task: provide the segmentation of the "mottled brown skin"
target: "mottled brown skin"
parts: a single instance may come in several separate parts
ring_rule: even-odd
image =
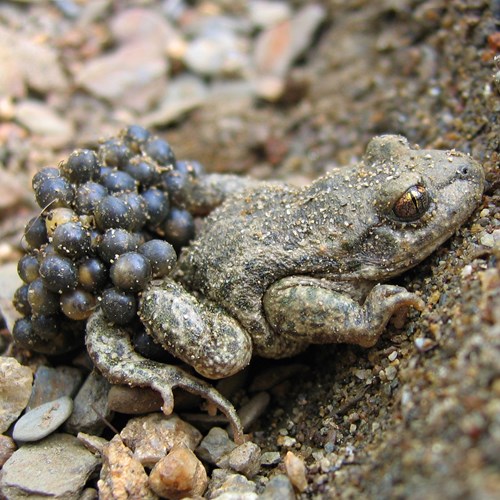
[[[411,149],[405,138],[398,136],[382,136],[371,140],[362,162],[355,167],[335,169],[303,189],[281,184],[262,183],[235,181],[234,177],[227,178],[231,194],[226,197],[224,176],[206,176],[192,186],[192,205],[206,208],[224,201],[205,221],[202,231],[182,253],[173,276],[151,286],[142,296],[140,316],[149,333],[169,351],[208,378],[220,378],[236,373],[248,364],[253,353],[273,359],[294,355],[313,343],[345,342],[368,346],[375,344],[391,316],[401,308],[411,306],[422,309],[422,299],[402,287],[380,284],[417,264],[448,238],[464,223],[481,200],[484,180],[483,168],[468,156],[457,152]],[[148,385],[146,378],[129,372],[121,381],[136,385]],[[98,367],[106,374],[110,360],[103,357]],[[218,403],[219,407],[228,415],[228,408]],[[214,403],[213,394],[203,394]],[[238,435],[237,423],[229,416]]]

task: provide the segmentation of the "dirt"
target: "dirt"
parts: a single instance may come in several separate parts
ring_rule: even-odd
[[[403,326],[392,324],[380,342],[371,350],[345,346],[313,347],[296,361],[308,365],[308,372],[294,377],[273,388],[271,405],[253,428],[255,441],[266,451],[292,451],[306,459],[308,487],[300,498],[500,498],[500,276],[498,263],[500,123],[500,90],[494,84],[494,56],[500,52],[500,3],[496,0],[390,0],[380,1],[322,1],[329,14],[309,50],[291,71],[284,96],[276,104],[253,99],[225,105],[205,105],[158,132],[169,139],[178,156],[199,159],[211,170],[245,172],[255,176],[287,179],[295,183],[314,177],[331,166],[351,163],[360,157],[370,137],[383,133],[399,133],[423,147],[452,148],[469,153],[484,165],[488,181],[483,204],[461,230],[429,259],[396,281],[413,291],[419,290],[427,305],[422,314],[412,313]],[[28,153],[17,123],[6,121],[14,128],[1,139],[10,146],[7,170],[26,180],[33,171],[82,142],[81,125],[63,147],[47,148],[28,135]],[[13,220],[27,220],[32,207],[22,194],[17,204],[5,208]],[[108,119],[95,131],[96,139],[121,126],[107,104]],[[77,90],[58,97],[69,105],[76,99],[90,99]],[[2,261],[16,260],[15,246]],[[106,22],[120,9],[107,9]],[[92,106],[81,106],[79,113],[92,113]],[[93,24],[98,33],[103,19]],[[8,224],[2,216],[4,233]]]

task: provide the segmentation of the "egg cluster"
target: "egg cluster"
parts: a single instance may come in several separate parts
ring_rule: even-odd
[[[44,168],[33,177],[32,186],[42,213],[28,222],[24,234],[23,245],[26,253],[18,262],[18,273],[24,283],[15,293],[14,305],[23,316],[14,326],[13,335],[18,345],[47,354],[58,354],[66,352],[81,344],[87,317],[99,306],[110,322],[123,325],[135,320],[137,311],[137,295],[151,280],[166,276],[175,265],[178,251],[194,237],[194,218],[182,205],[181,187],[204,172],[197,162],[177,161],[169,144],[141,127],[133,125],[120,132],[118,136],[102,142],[96,150],[84,149],[76,150],[57,168]]]

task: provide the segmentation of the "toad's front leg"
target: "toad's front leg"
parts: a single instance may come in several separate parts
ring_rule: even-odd
[[[97,311],[88,319],[86,343],[89,354],[96,367],[110,382],[120,384],[143,387],[150,387],[160,393],[164,402],[162,409],[166,416],[173,411],[174,403],[172,389],[178,387],[202,397],[214,404],[228,419],[233,431],[235,442],[241,444],[244,440],[243,429],[239,418],[232,404],[209,384],[187,373],[179,367],[160,363],[144,358],[135,352],[129,336],[125,329],[112,325],[106,320],[101,311]]]
[[[421,311],[424,305],[422,299],[402,287],[389,285],[375,285],[362,306],[346,294],[334,289],[333,284],[325,280],[303,277],[290,277],[279,281],[271,286],[265,294],[263,302],[266,317],[275,332],[288,338],[317,344],[328,343],[354,343],[368,348],[377,342],[391,316],[400,309],[410,305]]]

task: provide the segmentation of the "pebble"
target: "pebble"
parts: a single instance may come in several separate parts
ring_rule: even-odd
[[[156,411],[160,411],[163,401],[159,393],[151,388],[132,387],[121,385],[112,385],[108,394],[108,405],[110,410],[131,415],[148,413]]]
[[[234,449],[226,456],[228,466],[235,471],[245,475],[248,479],[254,477],[258,472],[260,467],[261,451],[260,447],[256,444],[252,442],[246,442]],[[217,466],[222,467],[221,463],[225,457],[223,457],[221,461],[218,462]]]
[[[271,479],[266,486],[263,492],[259,497],[259,500],[273,500],[277,499],[284,500],[295,500],[296,496],[292,484],[287,476],[283,474],[279,474],[271,478]]]
[[[258,77],[263,83],[257,85],[257,90],[261,92],[261,97],[274,99],[280,96],[262,94],[264,90],[269,91],[275,87],[280,87],[279,83],[285,78],[292,64],[304,51],[311,43],[314,34],[326,15],[324,8],[316,4],[304,6],[294,14],[292,18],[263,30],[258,36],[255,42],[253,54],[253,63]]]
[[[154,111],[141,117],[140,121],[143,126],[150,127],[157,125],[164,125],[169,124],[178,119],[188,112],[198,107],[204,103],[208,94],[208,90],[207,86],[202,79],[195,75],[184,74],[172,79],[167,87],[165,95],[160,103],[156,106]]]
[[[190,449],[182,445],[175,445],[168,454],[168,455],[159,460],[152,470],[149,477],[149,484],[153,491],[161,497],[175,500],[187,497],[194,497],[203,495],[207,487],[208,482],[206,470],[201,462]]]
[[[0,469],[4,464],[10,457],[16,449],[16,445],[14,441],[10,436],[0,435]]]
[[[9,357],[0,357],[0,433],[5,432],[25,408],[29,400],[31,392],[33,375],[31,369],[20,364],[15,358]]]
[[[77,436],[78,440],[90,451],[95,454],[102,455],[104,448],[108,445],[109,441],[101,437],[81,432],[79,432]]]
[[[2,63],[2,70],[0,78],[0,95],[9,95],[17,97],[22,97],[26,95],[26,85],[41,93],[62,91],[66,89],[68,84],[67,79],[58,60],[59,54],[50,44],[48,40],[35,42],[34,38],[26,36],[21,32],[7,29],[2,26],[0,30],[0,59]]]
[[[26,411],[29,411],[43,404],[54,400],[64,396],[74,397],[82,383],[83,375],[81,370],[75,367],[61,366],[54,368],[43,366],[39,366],[35,372],[33,385],[31,395]]]
[[[261,0],[253,0],[252,2],[248,2],[248,11],[251,22],[258,28],[266,28],[284,21],[290,18],[292,11],[288,2],[281,1]]]
[[[17,272],[17,262],[10,262],[0,266],[0,312],[6,324],[8,331],[11,333],[16,320],[21,316],[13,307],[12,300],[15,292],[22,284]],[[0,199],[6,198],[4,189],[16,193],[11,187],[10,183],[5,181],[2,174],[0,174]],[[19,175],[16,175],[16,184],[19,184],[20,180]],[[0,213],[3,208],[0,201]],[[16,203],[20,200],[18,197]]]
[[[142,466],[152,467],[170,451],[175,446],[182,445],[192,450],[196,449],[202,438],[201,433],[193,426],[185,422],[175,415],[166,416],[161,413],[154,413],[146,416],[134,418],[129,421],[121,432],[120,435],[124,442],[134,452],[134,458],[141,462]]]
[[[100,478],[97,483],[100,500],[114,500],[137,499],[152,500],[158,498],[149,486],[148,477],[143,467],[138,460],[134,459],[132,452],[129,448],[124,445],[119,435],[115,435],[108,445],[104,447],[102,456],[103,464],[100,474]]]
[[[197,455],[203,460],[214,465],[225,455],[231,452],[237,446],[229,437],[228,432],[219,427],[213,427],[203,439],[196,450]]]
[[[206,496],[213,500],[253,500],[259,498],[255,492],[256,488],[254,481],[249,481],[246,477],[240,474],[234,474],[225,469],[215,469],[212,473],[212,478],[209,486],[209,490]]]
[[[39,441],[53,432],[67,420],[71,414],[73,407],[73,402],[71,398],[67,396],[63,396],[56,400],[43,404],[24,414],[15,424],[12,435],[16,441],[26,442]]]
[[[17,121],[32,133],[37,135],[42,136],[45,147],[61,147],[68,143],[74,135],[74,128],[73,124],[44,102],[31,99],[25,99],[16,104],[14,110],[14,116]]]
[[[261,457],[261,465],[266,466],[273,466],[279,464],[281,460],[281,457],[279,452],[264,452]]]
[[[299,492],[303,492],[307,487],[306,469],[303,460],[290,451],[288,451],[285,457],[284,461],[286,472],[290,480],[293,485]]]
[[[80,498],[80,493],[89,478],[100,462],[98,458],[90,452],[73,436],[66,434],[53,434],[42,441],[31,444],[26,444],[16,450],[3,467],[0,482],[0,495],[12,500],[31,498],[44,498],[76,500]]]
[[[126,101],[128,108],[143,113],[162,97],[167,84],[168,63],[165,57],[160,53],[158,45],[148,40],[132,40],[131,42],[119,47],[112,52],[90,60],[75,71],[74,77],[77,84],[83,87],[97,97],[119,104]]]
[[[83,432],[97,435],[101,434],[106,425],[102,419],[111,420],[112,413],[108,405],[108,393],[111,386],[107,380],[101,375],[95,371],[90,373],[74,400],[74,408],[72,414],[65,424],[65,430],[75,435],[79,432]]]

